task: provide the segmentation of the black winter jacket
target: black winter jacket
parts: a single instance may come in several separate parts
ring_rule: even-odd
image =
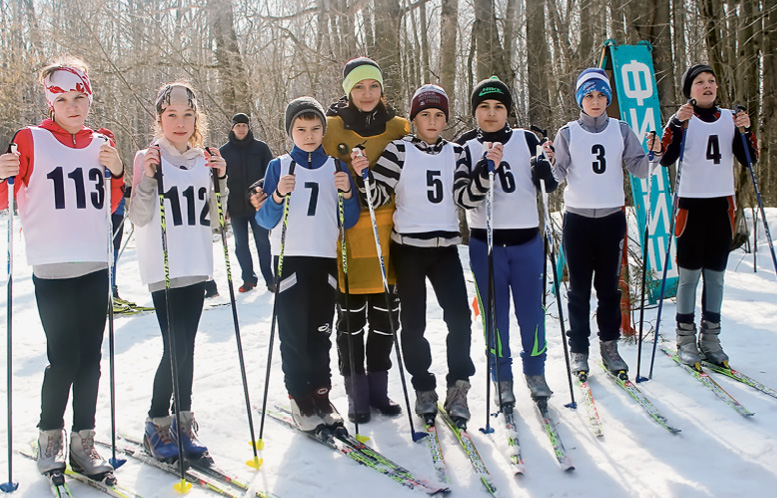
[[[227,164],[227,183],[230,193],[228,200],[228,213],[234,217],[248,216],[254,214],[255,210],[249,201],[248,192],[249,187],[258,180],[264,178],[268,163],[272,160],[273,156],[267,144],[254,138],[251,130],[244,140],[239,140],[235,137],[234,132],[230,130],[229,141],[219,149]]]

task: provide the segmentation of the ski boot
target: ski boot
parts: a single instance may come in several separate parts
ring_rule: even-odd
[[[178,458],[179,454],[178,450],[178,446],[171,433],[173,417],[169,416],[146,419],[143,445],[146,452],[154,458],[161,461],[170,462]]]
[[[539,374],[537,375],[525,375],[526,381],[531,393],[531,397],[536,402],[541,398],[548,399],[553,393],[550,389],[546,381],[544,374]]]
[[[379,371],[375,372],[369,372],[367,376],[369,383],[369,401],[370,405],[378,410],[381,414],[389,416],[395,416],[402,413],[401,406],[388,397],[388,371]]]
[[[192,459],[199,459],[203,457],[207,458],[207,447],[200,442],[197,435],[198,425],[194,417],[193,412],[189,411],[180,411],[179,415],[181,422],[181,428],[182,444],[184,451],[186,457]],[[172,423],[170,431],[173,441],[177,444],[177,421],[175,416],[172,416]]]
[[[498,408],[506,413],[512,413],[516,400],[513,391],[513,380],[503,380],[493,384],[495,392],[494,397],[494,401]]]
[[[719,341],[719,335],[721,330],[720,323],[715,323],[703,319],[701,323],[701,328],[698,340],[698,348],[701,359],[730,369],[728,362],[729,358],[723,350]]]
[[[348,417],[350,421],[360,424],[369,422],[371,418],[370,407],[370,387],[367,375],[363,373],[358,373],[354,376],[347,376],[344,378],[345,382],[345,386],[349,404]]]
[[[314,433],[321,430],[326,424],[324,420],[316,411],[316,405],[312,394],[295,397],[290,396],[290,401],[292,417],[300,431]]]
[[[70,451],[69,461],[73,471],[85,475],[91,479],[100,482],[104,482],[107,486],[112,486],[116,485],[117,481],[113,473],[114,468],[104,459],[97,452],[94,445],[95,430],[91,429],[84,429],[77,432],[71,432]]]
[[[681,362],[700,370],[701,359],[696,342],[696,328],[694,323],[681,323],[677,322],[676,335],[677,353]]]
[[[571,355],[571,363],[570,367],[573,374],[578,377],[581,382],[586,382],[589,371],[590,371],[588,361],[589,353],[577,353],[573,352]]]
[[[600,350],[602,359],[605,366],[610,372],[624,380],[627,379],[628,366],[618,353],[617,342],[618,344],[618,339],[607,341],[600,341]]]
[[[425,419],[425,423],[432,423],[429,425],[433,425],[434,419],[437,413],[437,408],[438,396],[435,390],[423,391],[416,390],[416,397],[415,410],[416,414]]]
[[[471,387],[470,383],[464,380],[458,380],[453,386],[449,386],[447,390],[447,395],[444,407],[448,414],[459,428],[466,429],[466,425],[471,416],[468,406],[467,396],[468,392]]]
[[[66,463],[64,450],[65,428],[57,428],[59,429],[43,430],[39,431],[37,468],[41,474],[49,476],[55,474],[60,474],[64,472],[66,468]]]

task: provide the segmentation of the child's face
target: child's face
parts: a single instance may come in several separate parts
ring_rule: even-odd
[[[482,131],[491,133],[501,130],[505,125],[507,121],[508,110],[502,102],[494,99],[487,99],[479,104],[475,111],[475,115],[478,125]]]
[[[370,79],[366,79],[358,82],[351,91],[350,100],[357,108],[363,112],[369,112],[375,109],[380,101],[382,92],[380,83],[376,80]]]
[[[54,116],[54,121],[60,126],[68,132],[75,133],[83,127],[90,108],[90,104],[88,96],[81,92],[72,90],[59,94],[56,98],[53,104]]]
[[[694,79],[691,86],[690,94],[691,98],[696,100],[699,107],[713,107],[716,98],[718,86],[714,74],[707,72],[703,72]]]
[[[292,139],[296,147],[306,152],[314,152],[322,143],[324,132],[324,128],[320,119],[317,117],[311,120],[296,118],[292,128],[291,133]]]
[[[195,129],[196,119],[196,113],[192,108],[185,104],[169,104],[160,117],[161,127],[165,137],[175,146],[180,150],[185,150],[188,145],[188,141],[193,134]]]
[[[428,144],[432,144],[436,143],[446,123],[445,115],[443,111],[435,108],[431,108],[420,111],[413,120],[416,128],[416,136]]]
[[[595,118],[600,116],[605,113],[607,105],[607,96],[599,91],[595,90],[583,96],[582,103],[582,110],[588,115]]]

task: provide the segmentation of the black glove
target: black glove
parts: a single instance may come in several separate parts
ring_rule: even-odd
[[[544,180],[547,183],[554,180],[551,163],[543,157],[538,159],[535,155],[531,160],[531,168],[532,182],[538,185],[540,180]]]

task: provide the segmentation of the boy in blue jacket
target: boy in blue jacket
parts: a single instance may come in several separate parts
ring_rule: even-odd
[[[332,323],[336,298],[339,225],[338,216],[338,191],[344,195],[344,228],[350,228],[358,220],[360,209],[352,181],[345,164],[327,155],[321,145],[326,125],[324,110],[314,98],[302,97],[290,102],[286,110],[286,129],[294,144],[292,151],[271,161],[265,175],[264,192],[273,193],[265,202],[261,203],[261,194],[253,195],[250,200],[257,210],[256,218],[259,225],[271,231],[270,236],[272,254],[276,258],[283,252],[282,274],[278,269],[279,284],[276,291],[278,326],[285,385],[289,394],[293,418],[302,431],[315,431],[327,426],[342,426],[342,418],[329,400],[331,385],[330,356]],[[283,212],[288,201],[288,218],[284,229]],[[285,240],[281,240],[285,230]]]

